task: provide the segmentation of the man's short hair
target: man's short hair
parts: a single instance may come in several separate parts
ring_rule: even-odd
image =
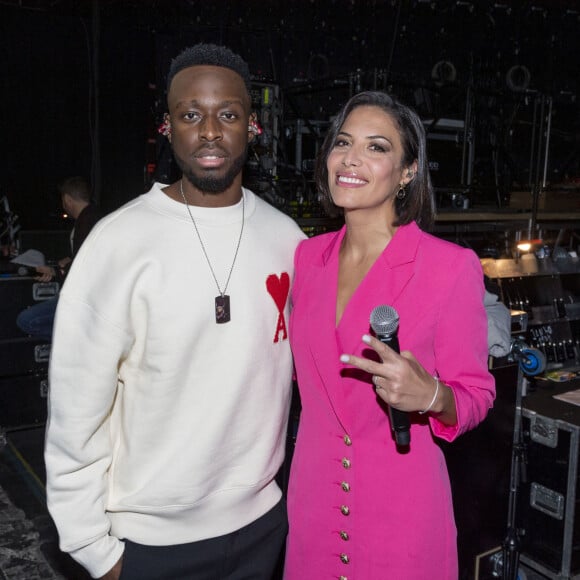
[[[66,178],[59,186],[59,191],[61,195],[67,194],[75,200],[90,202],[91,198],[91,190],[87,181],[83,177],[77,176]]]
[[[176,57],[172,60],[169,71],[167,81],[167,89],[168,93],[172,81],[177,73],[186,68],[199,65],[205,65],[223,67],[234,71],[242,78],[250,95],[251,90],[251,81],[249,68],[246,62],[237,54],[226,47],[213,44],[200,43],[184,50]]]

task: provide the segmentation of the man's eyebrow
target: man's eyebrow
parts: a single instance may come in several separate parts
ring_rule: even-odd
[[[242,105],[243,107],[244,101],[242,98],[228,98],[218,103],[218,107],[225,107],[233,105]],[[176,102],[176,106],[199,106],[203,105],[203,102],[197,99],[193,99],[189,100],[186,99]]]

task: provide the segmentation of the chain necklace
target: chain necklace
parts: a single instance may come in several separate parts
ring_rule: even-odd
[[[242,238],[245,218],[245,201],[242,193],[242,222],[239,236],[233,260],[223,291],[220,286],[210,260],[196,223],[184,193],[183,188],[183,178],[180,181],[180,192],[188,213],[192,222],[203,252],[218,290],[219,294],[215,299],[215,315],[216,323],[220,324],[229,322],[231,320],[230,297],[226,292],[236,261]]]

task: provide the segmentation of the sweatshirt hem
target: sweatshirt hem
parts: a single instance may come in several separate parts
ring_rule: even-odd
[[[232,533],[253,522],[270,510],[281,500],[282,493],[274,480],[257,494],[254,488],[233,492],[229,491],[211,496],[203,505],[197,504],[190,508],[183,508],[178,514],[174,508],[154,513],[118,512],[107,512],[111,523],[111,535],[121,539],[128,539],[140,544],[156,546],[181,544],[204,540]]]

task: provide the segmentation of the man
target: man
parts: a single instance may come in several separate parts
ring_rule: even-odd
[[[242,187],[242,170],[256,126],[249,93],[249,71],[241,58],[222,46],[196,45],[173,60],[168,77],[168,114],[165,125],[182,178],[169,186],[155,184],[151,190],[102,220],[89,236],[71,270],[58,306],[50,369],[51,387],[46,449],[48,507],[59,529],[60,545],[96,577],[125,580],[270,578],[287,533],[286,515],[275,476],[282,462],[291,385],[292,362],[287,337],[288,299],[295,245],[305,236],[291,219]]]
[[[55,280],[62,284],[73,260],[85,239],[93,227],[102,216],[96,206],[91,203],[91,189],[84,178],[76,176],[66,179],[59,187],[62,206],[66,214],[76,222],[71,233],[71,254],[59,260],[56,268],[49,266],[37,266],[35,269],[38,274],[37,280],[44,282]],[[51,340],[55,313],[58,301],[58,296],[38,303],[20,312],[16,320],[17,326],[25,333],[47,340]]]

